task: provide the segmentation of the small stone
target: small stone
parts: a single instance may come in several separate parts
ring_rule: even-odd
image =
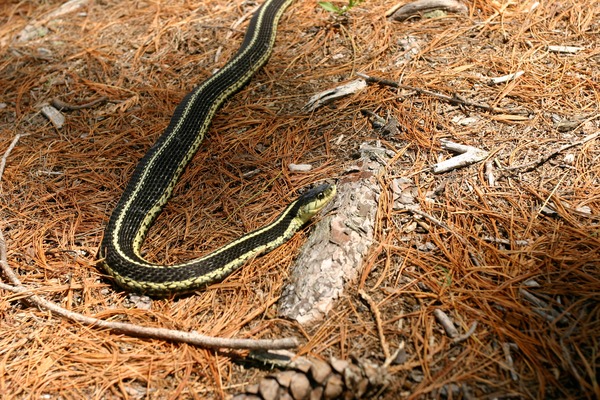
[[[393,359],[392,364],[396,365],[400,365],[405,363],[408,359],[409,358],[408,354],[404,348],[401,348],[397,353],[395,358]]]
[[[48,58],[52,57],[53,54],[52,51],[46,48],[41,47],[37,49],[38,55],[42,58]]]
[[[585,119],[580,117],[575,117],[571,119],[560,119],[560,117],[558,117],[555,121],[555,125],[557,130],[562,133],[569,132],[573,130],[579,126]]]
[[[411,379],[415,382],[419,383],[423,381],[424,377],[423,373],[420,371],[416,369],[414,369],[409,374]]]
[[[445,397],[451,397],[449,398],[458,397],[461,393],[461,387],[454,383],[450,383],[445,385],[440,388],[440,394]]]

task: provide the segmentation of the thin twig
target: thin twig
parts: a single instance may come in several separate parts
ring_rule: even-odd
[[[390,355],[391,356],[385,359],[383,366],[382,364],[382,368],[387,369],[391,364],[395,362],[399,355],[404,350],[405,346],[405,342],[401,341],[398,347],[394,353]]]
[[[520,288],[519,293],[527,300],[536,306],[533,311],[547,320],[553,323],[557,321],[563,324],[568,324],[568,320],[564,314],[559,312],[555,310],[546,302],[538,298],[531,293],[524,289]]]
[[[29,135],[27,134],[16,134],[11,143],[5,152],[0,162],[0,183],[2,179],[2,178],[5,168],[7,159],[10,154],[18,142],[21,137]]]
[[[432,172],[438,174],[446,172],[456,168],[461,168],[481,161],[488,157],[489,152],[472,146],[464,145],[450,141],[445,139],[441,139],[441,145],[444,150],[448,150],[459,153],[459,155],[453,157],[437,163],[432,166]]]
[[[427,219],[432,222],[436,225],[445,229],[454,235],[460,242],[466,246],[469,246],[469,242],[460,234],[444,222],[421,210],[413,208],[406,208],[406,212],[407,211],[413,214],[416,214]]]
[[[380,312],[375,301],[362,289],[358,291],[362,299],[366,301],[374,316],[379,337],[383,352],[386,360],[390,359],[391,357],[388,345],[385,338],[384,333],[382,321]]]
[[[506,168],[507,171],[521,170],[522,173],[529,172],[540,166],[556,156],[562,152],[570,148],[577,146],[582,145],[600,136],[600,132],[596,132],[596,133],[585,136],[584,138],[578,141],[565,145],[554,151],[541,157],[537,160],[526,164],[518,165]],[[581,123],[583,124],[592,119],[589,119]]]
[[[84,109],[93,107],[97,105],[100,105],[108,101],[108,97],[104,96],[100,97],[83,104],[73,104],[67,103],[57,98],[52,98],[51,105],[61,111],[71,111]]]
[[[513,110],[496,107],[469,100],[456,96],[448,96],[448,95],[408,85],[400,84],[394,81],[376,77],[373,77],[363,73],[357,73],[356,75],[365,79],[367,83],[375,83],[401,89],[411,90],[421,94],[427,95],[441,99],[453,104],[458,104],[480,108],[493,113],[516,114],[528,114],[528,110]]]
[[[466,333],[453,338],[453,343],[456,344],[466,340],[471,336],[473,335],[476,330],[478,324],[475,320],[471,325],[469,329]]]
[[[449,337],[454,339],[459,336],[458,330],[455,327],[453,322],[447,314],[440,309],[434,309],[433,314],[437,320],[442,326]]]
[[[484,241],[501,244],[509,246],[525,246],[529,245],[529,241],[527,240],[518,240],[520,239],[514,240],[505,239],[489,236],[483,236],[482,238]]]
[[[512,356],[510,352],[510,344],[505,342],[504,341],[501,345],[502,349],[503,350],[506,362],[506,366],[510,373],[511,377],[513,381],[517,381],[519,380],[519,376],[516,371],[514,367],[514,362]]]
[[[40,307],[48,310],[55,314],[82,324],[99,328],[103,328],[129,335],[191,344],[207,348],[246,349],[250,350],[281,349],[294,348],[298,346],[298,341],[294,338],[275,339],[271,340],[265,339],[236,339],[222,338],[203,335],[194,332],[190,332],[161,328],[146,327],[133,324],[108,321],[87,316],[67,310],[50,301],[29,293],[25,287],[8,285],[0,282],[0,288],[14,293],[25,294],[28,300]]]

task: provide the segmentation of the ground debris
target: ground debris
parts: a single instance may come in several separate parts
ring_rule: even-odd
[[[278,400],[288,399],[292,400],[319,399],[325,400],[344,399],[350,400],[367,399],[374,399],[383,393],[389,383],[390,377],[385,366],[379,366],[365,359],[340,360],[335,358],[325,361],[316,358],[304,357],[295,357],[284,365],[285,370],[267,375],[258,382],[247,386],[244,391],[233,396],[231,400]]]

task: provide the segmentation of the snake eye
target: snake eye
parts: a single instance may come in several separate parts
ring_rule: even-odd
[[[324,194],[325,193],[321,192],[317,194],[317,198],[318,200],[322,200],[324,198]]]

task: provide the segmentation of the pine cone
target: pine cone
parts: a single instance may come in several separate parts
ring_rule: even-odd
[[[244,393],[236,394],[231,400],[325,400],[342,399],[346,400],[367,398],[372,399],[377,394],[383,391],[388,382],[388,375],[385,367],[380,367],[366,360],[357,360],[349,361],[332,358],[327,362],[314,358],[300,357],[286,363],[286,370],[268,375],[257,384],[247,386]]]

